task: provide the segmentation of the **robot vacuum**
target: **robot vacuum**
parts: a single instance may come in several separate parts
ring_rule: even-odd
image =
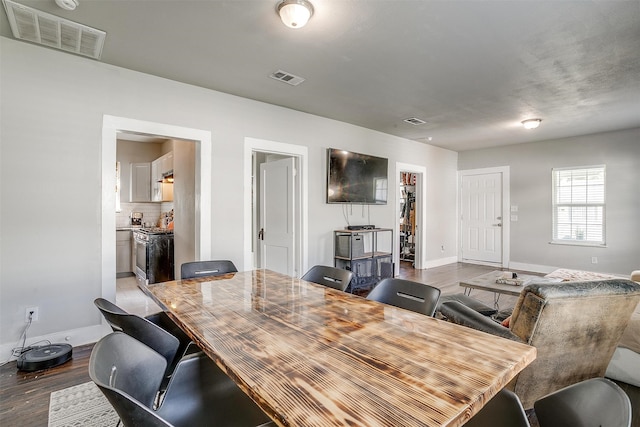
[[[68,344],[51,344],[33,348],[21,354],[17,360],[17,366],[18,370],[28,372],[42,370],[60,365],[72,359],[72,346]]]

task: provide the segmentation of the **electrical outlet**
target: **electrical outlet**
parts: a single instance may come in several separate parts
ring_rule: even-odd
[[[30,315],[31,317],[31,321],[34,322],[39,320],[39,308],[37,307],[27,307],[25,311],[25,323],[28,323],[30,320]]]
[[[598,258],[596,257],[592,257],[591,259],[591,263],[593,264],[597,264],[598,262]]]

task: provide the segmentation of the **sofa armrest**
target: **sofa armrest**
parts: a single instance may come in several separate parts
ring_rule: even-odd
[[[440,312],[449,321],[464,326],[494,335],[520,342],[525,342],[520,338],[508,329],[497,323],[490,318],[483,315],[456,301],[448,301],[441,304]]]

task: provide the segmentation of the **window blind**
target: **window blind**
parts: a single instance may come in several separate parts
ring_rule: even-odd
[[[553,168],[553,242],[564,242],[601,245],[605,243],[605,165],[574,168]]]

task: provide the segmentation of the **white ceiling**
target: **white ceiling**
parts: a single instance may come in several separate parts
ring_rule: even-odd
[[[470,0],[311,0],[316,12],[306,27],[295,30],[283,26],[275,12],[278,0],[81,0],[77,10],[69,12],[56,6],[54,0],[17,0],[23,4],[108,32],[101,61],[125,68],[302,111],[458,151],[640,127],[640,1],[502,0],[498,1]],[[304,78],[304,83],[294,87],[268,77],[279,69]],[[522,120],[535,117],[544,120],[539,129],[526,131],[519,125]],[[3,8],[0,18],[0,35],[12,38]],[[416,127],[402,121],[414,116],[428,123]]]

